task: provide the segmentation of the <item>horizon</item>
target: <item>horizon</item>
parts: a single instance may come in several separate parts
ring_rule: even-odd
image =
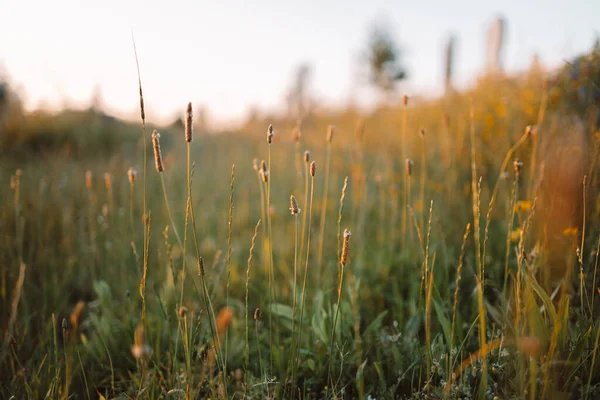
[[[225,4],[199,4],[182,1],[168,4],[135,2],[118,6],[115,0],[99,4],[80,4],[74,0],[63,0],[57,4],[9,2],[6,22],[0,26],[0,35],[15,39],[0,43],[0,67],[21,96],[27,110],[89,107],[93,98],[100,99],[105,112],[129,120],[138,116],[137,74],[132,40],[135,36],[149,123],[165,124],[182,115],[188,101],[205,109],[211,126],[226,126],[241,122],[253,107],[265,114],[282,112],[285,108],[285,97],[293,79],[294,69],[305,62],[312,68],[308,91],[319,106],[342,108],[351,104],[367,110],[378,104],[378,94],[369,86],[360,62],[361,53],[366,47],[369,29],[375,23],[388,26],[401,52],[401,60],[408,70],[408,80],[399,83],[397,92],[436,98],[443,92],[443,46],[451,33],[456,37],[454,64],[454,86],[460,90],[471,86],[484,71],[486,30],[495,16],[503,16],[507,24],[503,53],[504,69],[509,75],[526,70],[536,54],[546,69],[558,68],[564,61],[590,50],[598,33],[591,8],[600,6],[584,0],[571,1],[568,7],[549,9],[539,0],[526,4],[507,2],[500,8],[465,0],[449,5],[439,1],[434,5],[402,5],[383,0],[368,4],[333,2],[322,5],[317,14],[315,1],[295,7],[272,2],[248,5],[238,0]],[[540,29],[543,24],[554,29]]]

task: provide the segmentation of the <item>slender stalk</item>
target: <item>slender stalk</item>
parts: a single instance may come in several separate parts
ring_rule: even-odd
[[[246,377],[248,372],[249,358],[249,336],[248,319],[249,297],[249,290],[250,272],[252,264],[254,247],[255,247],[255,243],[261,221],[262,220],[258,220],[257,224],[256,224],[250,247],[248,260],[247,261],[246,281],[245,304],[245,336],[246,334],[245,348],[246,352],[245,357],[245,375]],[[260,352],[259,354],[259,364],[260,362]],[[257,341],[258,339],[258,331],[257,333]],[[259,353],[260,351],[260,343],[259,345]]]
[[[312,210],[313,199],[314,191],[314,177],[311,178],[310,200],[308,210],[308,222],[307,243],[306,248],[305,267],[303,284],[301,297],[300,316],[300,324],[299,331],[298,346],[302,345],[303,323],[303,317],[305,300],[305,296],[307,283],[308,269],[310,249],[311,230]],[[300,366],[300,356],[298,353],[297,362]]]
[[[454,346],[454,338],[456,322],[456,318],[458,302],[458,296],[459,292],[462,268],[463,268],[466,245],[467,241],[470,231],[471,224],[469,222],[466,227],[463,239],[460,253],[459,262],[456,273],[456,277],[454,294],[453,299],[453,307],[451,327],[450,338],[449,354],[448,361],[449,365],[448,372],[449,377],[451,372],[454,368],[454,363],[452,360],[452,353]]]
[[[304,194],[304,202],[303,204],[307,205],[309,200],[308,198],[309,190],[309,158],[308,160],[305,152],[305,166],[304,173],[305,177]],[[307,213],[304,213],[302,220],[301,238],[300,251],[301,258],[304,254],[305,245],[306,233]],[[302,263],[302,258],[299,262]]]
[[[341,295],[343,284],[344,271],[344,267],[342,267],[341,270],[338,288],[338,296],[337,303],[332,326],[331,339],[331,344],[330,349],[328,371],[328,382],[330,382],[332,390],[335,396],[334,382],[332,376],[332,360],[334,356],[335,330],[337,322],[340,306],[341,308]]]
[[[173,219],[172,216],[169,204],[168,199],[166,188],[164,180],[163,173],[159,173],[161,182],[165,205],[170,222],[177,240],[180,246],[183,248],[183,243],[180,237],[176,227]]]
[[[406,141],[407,112],[408,97],[405,95],[403,98],[403,102],[401,138],[401,160],[407,160]],[[402,206],[402,248],[405,248],[406,238],[406,231],[408,222],[407,207],[408,205],[407,200],[408,200],[405,196],[404,203]],[[405,191],[406,194],[406,188]]]
[[[268,247],[269,269],[269,276],[270,286],[269,284],[270,303],[272,304],[276,303],[275,297],[274,282],[273,250],[272,245],[272,233],[271,214],[270,210],[271,206],[270,200],[271,192],[271,180],[272,176],[271,165],[271,144],[269,141],[268,146],[268,179],[266,183],[267,187],[266,192],[266,210],[268,233]],[[274,374],[273,366],[274,348],[272,336],[273,325],[272,320],[272,313],[269,309],[269,316],[270,352],[270,366],[271,376],[275,375]],[[278,339],[276,343],[280,343]]]
[[[326,148],[325,175],[324,178],[324,185],[321,211],[320,222],[320,232],[319,243],[317,253],[317,265],[319,269],[319,277],[318,288],[320,285],[320,279],[322,272],[323,268],[322,261],[324,241],[325,231],[325,226],[327,206],[328,194],[329,179],[331,159],[331,143],[332,142],[328,141]]]
[[[147,150],[146,135],[145,112],[140,69],[135,40],[132,33],[132,39],[137,70],[140,106],[140,113],[142,124],[143,159],[143,205],[142,214],[144,221],[149,217],[147,207],[147,197],[146,193],[147,189]],[[143,232],[144,232],[143,252],[144,256],[144,267],[143,265],[144,275],[147,268],[147,259],[146,254],[148,253],[147,242],[147,231],[144,226]],[[142,323],[145,324],[145,307],[142,314]],[[143,279],[145,283],[145,275]]]
[[[298,245],[299,227],[298,216],[297,212],[294,216],[295,224],[294,247],[294,260],[293,283],[292,315],[292,351],[290,360],[292,369],[292,382],[291,380],[292,399],[295,398],[296,367],[295,358],[296,348],[297,344],[296,331],[296,307],[297,274]]]
[[[509,259],[510,253],[511,233],[513,229],[515,210],[516,203],[518,196],[518,190],[519,172],[516,172],[513,187],[512,193],[511,200],[509,204],[509,212],[507,224],[507,234],[506,243],[505,262],[504,275],[503,294],[506,294],[507,284],[509,272]],[[518,315],[517,320],[518,322]]]
[[[600,236],[599,234],[598,241],[596,252],[596,258],[595,262],[594,269],[592,284],[592,292],[591,305],[590,316],[594,317],[593,316],[594,307],[594,303],[595,289],[597,288],[596,283],[597,271],[598,267],[598,263],[600,256]]]
[[[345,197],[347,186],[348,181],[348,177],[346,175],[342,189],[339,206],[338,212],[337,227],[337,240],[338,244],[337,253],[338,260],[341,256],[341,228],[342,214]],[[338,279],[339,277],[339,270],[338,268]]]
[[[426,172],[426,156],[425,135],[424,130],[422,130],[421,139],[421,151],[420,174],[420,203],[422,208],[421,211],[420,225],[421,231],[424,231],[424,212],[425,202],[424,204],[425,196]]]
[[[230,191],[229,211],[228,230],[228,240],[227,263],[227,271],[226,294],[226,300],[225,304],[229,306],[229,290],[230,286],[231,264],[232,242],[232,231],[233,209],[234,184],[235,180],[235,164],[232,164],[231,172]],[[227,329],[225,333],[225,369],[227,365],[228,355],[228,346],[229,330]]]
[[[341,255],[340,260],[341,271],[339,280],[337,304],[334,316],[332,327],[331,338],[331,342],[328,366],[328,382],[330,382],[332,391],[334,398],[336,397],[335,390],[335,385],[331,374],[332,370],[332,361],[334,353],[335,333],[336,326],[339,313],[341,305],[341,296],[343,285],[344,270],[348,260],[349,240],[351,233],[346,229],[344,232],[344,241]]]
[[[478,293],[477,300],[478,298],[479,322],[480,330],[479,337],[480,351],[486,353],[486,330],[485,311],[483,301],[483,284],[484,280],[481,256],[480,223],[480,201],[481,179],[477,182],[476,149],[475,137],[474,116],[473,106],[471,105],[470,115],[471,125],[470,133],[471,149],[471,186],[473,199],[472,204],[474,224],[474,237],[476,248],[476,261],[477,269]],[[482,359],[482,377],[479,388],[479,398],[483,398],[487,384],[487,359],[484,355]]]

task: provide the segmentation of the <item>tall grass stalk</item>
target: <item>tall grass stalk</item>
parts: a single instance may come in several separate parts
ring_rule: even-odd
[[[600,236],[599,234],[598,241],[598,242],[596,250],[596,260],[595,260],[593,276],[592,283],[592,294],[591,303],[590,316],[594,317],[593,316],[594,307],[594,303],[595,289],[597,288],[596,283],[597,272],[599,259],[600,257]]]
[[[471,104],[470,117],[471,124],[470,131],[471,153],[471,177],[472,205],[474,224],[474,238],[476,249],[476,256],[478,291],[477,297],[479,317],[479,326],[480,330],[479,335],[480,352],[486,353],[486,323],[483,292],[484,288],[483,286],[484,280],[481,256],[480,223],[480,205],[481,177],[477,182],[476,146],[475,137],[474,114],[473,106]],[[483,399],[485,395],[485,390],[487,387],[488,370],[487,372],[487,359],[485,355],[482,358],[482,376],[479,388],[479,398]]]
[[[132,40],[136,64],[138,83],[140,107],[140,113],[142,125],[141,137],[143,145],[143,203],[142,214],[144,221],[148,218],[149,220],[149,213],[147,207],[147,154],[146,131],[145,111],[141,77],[138,55],[134,37],[132,31]],[[143,231],[144,236],[143,249],[143,260],[144,264],[143,267],[144,275],[143,280],[145,283],[145,276],[147,269],[147,254],[149,250],[147,247],[148,240],[147,239],[147,230],[145,225]],[[142,323],[145,324],[145,306],[142,313]]]
[[[304,312],[305,298],[307,282],[308,269],[310,250],[311,228],[312,214],[313,203],[314,189],[314,160],[310,167],[311,173],[311,177],[310,200],[308,204],[308,213],[304,213],[308,215],[308,226],[305,262],[305,266],[304,275],[301,298],[300,315],[300,322],[298,340],[298,346],[302,345],[303,324],[304,320],[303,318]],[[298,354],[297,361],[299,367],[300,365],[300,354]]]
[[[293,284],[292,313],[292,350],[290,359],[292,374],[291,389],[292,398],[295,398],[296,366],[295,359],[296,361],[295,355],[297,343],[296,330],[296,309],[297,297],[296,293],[297,289],[297,275],[298,253],[298,247],[299,225],[298,215],[301,211],[293,194],[290,198],[290,210],[294,218],[294,239]]]
[[[426,345],[427,373],[430,373],[431,369],[432,356],[431,349],[431,310],[433,278],[433,264],[430,273],[429,268],[429,252],[431,233],[431,228],[433,209],[433,199],[430,204],[428,226],[426,242],[425,257],[424,263],[425,269],[425,275],[424,273],[426,298],[425,305],[425,325]]]
[[[406,141],[407,115],[408,96],[404,95],[403,98],[402,119],[401,138],[401,160],[407,160]],[[405,249],[406,239],[406,231],[408,224],[407,205],[408,207],[407,199],[405,196],[404,203],[402,206],[402,218],[401,222],[402,228],[402,248]],[[407,193],[406,187],[404,192]]]
[[[256,239],[261,221],[262,220],[258,220],[254,230],[254,235],[253,235],[249,252],[249,256],[247,262],[246,281],[245,304],[245,362],[244,369],[245,367],[245,372],[244,376],[247,377],[248,373],[249,357],[249,330],[248,319],[249,297],[249,286],[251,266],[252,266],[253,254]],[[246,391],[247,384],[244,384],[244,391]],[[259,353],[260,351],[260,343],[258,343]],[[259,367],[260,365],[260,352],[259,354]],[[258,340],[258,330],[257,332],[257,342]]]
[[[424,204],[425,196],[426,172],[427,165],[426,164],[426,152],[425,133],[425,129],[421,129],[420,133],[421,151],[420,174],[420,195],[419,197],[421,206],[421,210],[420,227],[422,232],[424,229],[424,222],[425,202]]]
[[[308,205],[309,185],[310,153],[307,149],[304,153],[304,165],[305,163],[304,172],[304,176],[305,180],[304,185],[304,206]],[[306,242],[306,230],[307,218],[307,214],[305,211],[302,218],[301,238],[300,251],[300,262],[302,265],[302,258],[305,253],[304,251]]]
[[[341,249],[342,245],[341,236],[341,227],[342,215],[343,207],[346,193],[348,178],[346,175],[343,185],[339,204],[337,224],[337,240],[338,244],[337,249],[337,258],[339,259],[341,255]],[[340,272],[338,267],[338,279]]]
[[[466,226],[465,231],[462,242],[460,253],[458,266],[456,272],[455,288],[453,298],[453,306],[451,327],[450,338],[449,350],[448,365],[448,375],[449,377],[451,372],[454,368],[454,362],[452,357],[452,353],[454,346],[454,341],[456,322],[456,318],[458,303],[458,298],[460,287],[461,275],[464,263],[464,259],[467,240],[470,232],[471,225],[469,222]]]
[[[325,226],[327,206],[329,181],[331,158],[331,149],[334,130],[333,125],[329,125],[326,141],[327,141],[326,147],[325,164],[324,187],[322,197],[322,203],[320,221],[320,232],[319,243],[317,253],[317,266],[319,269],[319,280],[316,287],[320,287],[320,279],[323,269],[322,261],[325,231]]]
[[[515,168],[515,179],[514,179],[512,192],[509,204],[509,207],[507,219],[507,234],[506,241],[505,260],[504,275],[503,294],[506,294],[507,285],[509,273],[509,262],[511,246],[511,234],[513,230],[514,221],[515,213],[515,207],[517,203],[518,196],[518,192],[520,169]],[[516,298],[517,302],[520,300]],[[519,160],[514,162],[520,162]],[[518,316],[517,321],[518,323]]]
[[[231,172],[230,189],[229,209],[228,230],[228,240],[227,261],[226,259],[227,267],[226,297],[225,304],[229,306],[229,292],[230,286],[231,264],[232,242],[232,224],[233,218],[234,196],[235,170],[235,164],[232,164]],[[229,332],[228,328],[225,333],[225,370],[227,366],[228,354]]]
[[[269,264],[270,286],[269,284],[270,303],[275,304],[276,302],[274,284],[274,276],[273,253],[272,237],[271,198],[271,185],[272,175],[271,152],[272,137],[274,136],[273,126],[269,124],[267,135],[267,145],[268,157],[267,159],[268,171],[266,183],[267,187],[266,194],[266,211],[268,234],[268,254]],[[270,366],[271,376],[275,375],[274,374],[273,366],[274,348],[272,337],[273,324],[272,323],[272,312],[270,309],[269,314],[270,346]],[[279,330],[277,330],[277,346],[279,343]]]
[[[330,349],[328,367],[328,377],[327,381],[330,382],[333,396],[336,397],[335,387],[332,375],[332,360],[334,357],[334,349],[336,333],[335,332],[337,321],[341,305],[341,296],[343,285],[344,270],[348,260],[349,242],[351,234],[347,229],[344,232],[342,251],[340,258],[340,264],[341,270],[338,287],[338,295],[336,308],[332,325],[332,329],[330,338],[331,342]]]

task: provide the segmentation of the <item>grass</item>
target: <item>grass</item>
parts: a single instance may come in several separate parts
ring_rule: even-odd
[[[597,269],[600,246],[596,125],[591,117],[576,119],[538,74],[524,77],[482,80],[471,90],[428,102],[412,95],[410,105],[387,106],[363,116],[351,111],[310,115],[300,137],[281,133],[296,128],[298,122],[272,119],[277,135],[264,137],[267,121],[250,122],[241,132],[212,135],[196,131],[192,142],[179,126],[161,128],[162,172],[156,172],[143,150],[150,144],[142,105],[143,135],[135,131],[109,154],[80,151],[85,157],[41,156],[29,146],[0,161],[0,322],[4,332],[0,354],[0,398],[160,398],[424,398],[594,398],[600,395],[600,379]],[[411,191],[407,160],[415,158],[420,181],[416,199]],[[291,203],[303,211],[290,217],[290,193],[302,194]],[[335,140],[327,139],[327,126],[335,124]],[[304,150],[311,151],[302,169],[299,158]],[[407,135],[424,127],[427,136]],[[144,171],[143,179],[135,179],[134,169]],[[354,134],[359,120],[360,138]]]

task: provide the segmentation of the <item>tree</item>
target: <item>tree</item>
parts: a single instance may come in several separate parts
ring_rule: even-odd
[[[405,70],[400,61],[400,51],[393,39],[388,28],[383,25],[378,24],[371,29],[367,51],[367,59],[370,72],[370,81],[384,93],[389,94],[394,91],[396,83],[401,80],[406,79],[407,75]]]

